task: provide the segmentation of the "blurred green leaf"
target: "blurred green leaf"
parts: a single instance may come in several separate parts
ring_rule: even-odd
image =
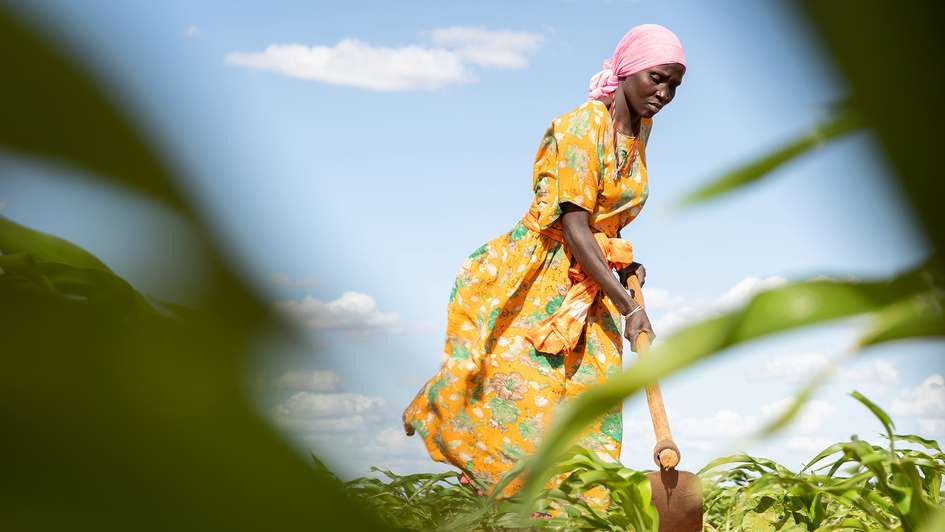
[[[65,240],[20,225],[0,215],[0,263],[0,268],[7,277],[18,276],[20,281],[5,279],[6,282],[32,282],[35,290],[45,290],[56,296],[77,299],[92,300],[95,305],[114,314],[124,314],[141,311],[146,312],[156,311],[148,300],[123,279],[114,274],[104,263],[87,251]]]
[[[935,511],[919,530],[919,532],[939,532],[945,529],[945,508],[939,506]]]
[[[141,128],[115,103],[121,96],[77,66],[77,50],[62,43],[52,44],[46,35],[53,32],[52,27],[38,31],[14,19],[2,9],[0,13],[0,34],[3,44],[0,48],[0,62],[7,66],[0,91],[0,146],[15,152],[45,157],[78,167],[108,179],[114,184],[126,185],[174,206],[182,206],[183,200],[172,184],[167,163],[154,151]]]
[[[5,481],[0,488],[0,530],[385,530],[370,510],[350,498],[324,469],[315,469],[266,422],[246,387],[251,359],[269,339],[295,340],[266,303],[241,281],[200,219],[183,199],[170,176],[171,160],[155,152],[135,121],[115,103],[119,95],[107,92],[108,82],[91,78],[80,63],[2,9],[0,13],[0,55],[8,66],[0,91],[0,149],[75,165],[106,184],[128,186],[145,198],[176,207],[196,239],[207,279],[192,307],[168,317],[93,255],[65,241],[0,218],[0,318],[5,356],[0,374],[0,418],[4,423]]]
[[[93,269],[108,272],[112,272],[104,263],[92,254],[81,248],[61,238],[19,225],[6,217],[0,215],[0,252],[6,254],[27,253],[36,260],[61,263],[79,268]]]
[[[889,163],[891,184],[904,195],[910,206],[910,216],[918,222],[934,253],[945,256],[945,210],[941,206],[945,195],[945,181],[941,174],[941,126],[945,121],[945,101],[940,94],[945,82],[945,40],[941,39],[941,22],[945,16],[945,4],[937,1],[889,2],[870,2],[867,6],[855,0],[816,1],[795,2],[800,16],[811,24],[818,48],[824,50],[828,67],[835,69],[848,88],[850,106],[860,114],[877,141],[878,153]],[[877,72],[905,72],[920,73],[915,83],[877,83]]]
[[[922,337],[945,337],[945,313],[942,308],[945,303],[945,293],[939,288],[934,288],[926,292],[909,297],[881,309],[874,314],[873,321],[866,333],[863,334],[858,343],[861,348],[895,340]]]
[[[380,525],[341,493],[340,486],[327,475],[308,466],[260,416],[245,387],[244,363],[254,346],[248,340],[259,337],[235,333],[198,310],[182,319],[169,319],[137,303],[137,291],[109,272],[38,261],[22,253],[0,256],[0,322],[4,323],[5,357],[0,389],[5,448],[16,459],[6,467],[0,528],[14,530],[74,529],[81,530],[121,529],[134,522],[136,530],[267,530],[304,526],[310,528],[380,529]],[[34,282],[35,277],[48,280],[48,286]]]
[[[773,171],[802,155],[836,138],[864,127],[863,122],[857,113],[844,103],[839,105],[835,115],[819,124],[809,132],[788,143],[782,147],[725,173],[691,192],[678,202],[677,207],[685,207],[705,202],[744,187],[770,176]]]

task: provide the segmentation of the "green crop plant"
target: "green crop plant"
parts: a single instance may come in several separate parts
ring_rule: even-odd
[[[883,530],[902,532],[918,531],[942,503],[942,480],[945,473],[945,456],[937,442],[912,434],[895,434],[893,420],[879,407],[856,390],[849,394],[871,411],[883,426],[889,446],[872,445],[854,435],[847,441],[829,445],[797,472],[769,459],[741,453],[715,459],[697,473],[704,486],[705,527],[706,531],[808,532]],[[476,486],[461,485],[458,473],[397,475],[389,471],[375,470],[387,479],[364,477],[344,483],[345,490],[373,507],[392,528],[407,530],[519,530],[533,528],[560,530],[616,530],[655,531],[659,523],[653,507],[649,505],[649,485],[645,471],[636,471],[603,461],[586,449],[574,445],[554,467],[554,472],[568,474],[557,489],[542,488],[532,506],[520,497],[499,500],[475,494]],[[598,485],[606,487],[612,501],[607,509],[594,509],[581,496]],[[523,516],[522,506],[545,517]],[[896,446],[897,442],[917,445],[919,449]],[[518,471],[509,471],[505,480],[515,476]]]
[[[873,445],[853,435],[849,441],[832,444],[818,454],[796,473],[773,461],[741,454],[713,460],[698,473],[709,488],[705,495],[708,526],[714,530],[817,531],[850,530],[891,530],[907,532],[919,530],[942,505],[942,479],[945,472],[945,456],[937,442],[915,435],[894,434],[894,423],[883,410],[855,390],[851,395],[868,407],[882,423],[889,447]],[[896,442],[907,442],[920,445],[924,450],[896,447]]]

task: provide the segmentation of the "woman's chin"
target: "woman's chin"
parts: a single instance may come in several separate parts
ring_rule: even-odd
[[[660,109],[656,109],[650,105],[646,105],[643,112],[640,116],[649,117],[647,118],[652,117],[659,113]]]

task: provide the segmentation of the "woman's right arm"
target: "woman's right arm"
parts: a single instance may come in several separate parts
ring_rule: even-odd
[[[582,208],[569,202],[562,202],[560,206],[562,211],[562,222],[564,237],[569,249],[581,266],[582,270],[594,279],[615,305],[620,313],[625,315],[639,306],[615,277],[592,233],[589,224],[589,213]],[[647,331],[653,340],[654,335],[645,309],[641,309],[628,318],[624,335],[631,343],[631,348],[636,351],[636,338],[640,332]]]
[[[593,278],[614,303],[621,314],[626,314],[638,306],[615,277],[592,233],[589,226],[589,213],[585,210],[570,202],[564,202],[560,205],[562,212],[562,222],[564,237],[569,249],[582,267],[583,271]]]

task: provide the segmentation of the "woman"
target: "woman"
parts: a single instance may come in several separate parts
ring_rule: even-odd
[[[424,385],[402,416],[407,434],[420,433],[433,460],[450,463],[487,486],[493,485],[517,460],[532,452],[563,402],[620,370],[624,336],[633,343],[642,330],[653,336],[649,319],[622,285],[629,275],[637,274],[643,283],[644,268],[633,260],[631,243],[619,239],[619,230],[638,215],[648,195],[645,150],[654,115],[671,101],[687,67],[679,38],[663,26],[647,24],[631,28],[590,84],[589,101],[553,120],[539,146],[534,165],[533,181],[534,199],[524,218],[509,231],[476,249],[463,264],[450,293],[444,363],[439,372]],[[619,460],[622,432],[621,408],[617,405],[582,434],[581,443],[607,460]],[[627,318],[622,336],[619,324],[621,315]],[[512,483],[507,492],[513,492],[520,484]]]

